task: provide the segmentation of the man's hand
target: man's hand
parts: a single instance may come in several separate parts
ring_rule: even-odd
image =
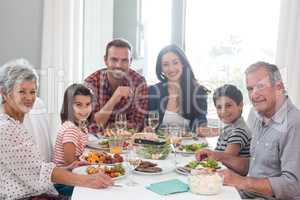
[[[132,95],[132,91],[130,87],[126,86],[119,86],[115,91],[113,94],[112,98],[116,101],[115,103],[119,102],[121,99],[121,98],[125,97],[124,98],[130,97],[128,96]]]
[[[239,189],[243,189],[242,186],[244,182],[244,178],[246,177],[243,177],[232,171],[228,169],[224,169],[226,170],[222,170],[218,171],[218,173],[222,178],[223,176],[223,184],[225,185],[237,187]]]

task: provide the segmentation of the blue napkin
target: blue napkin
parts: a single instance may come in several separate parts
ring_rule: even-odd
[[[173,179],[169,180],[161,182],[151,184],[148,186],[146,186],[146,188],[158,194],[162,195],[166,195],[183,192],[187,192],[189,189],[188,185],[185,183],[177,179]]]

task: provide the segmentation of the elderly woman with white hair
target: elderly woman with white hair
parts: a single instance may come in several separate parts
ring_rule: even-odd
[[[40,154],[32,138],[32,134],[26,131],[23,124],[24,115],[30,111],[35,101],[36,97],[38,82],[38,77],[35,71],[28,62],[21,60],[17,60],[4,65],[0,69],[0,88],[2,99],[2,113],[0,113],[0,199],[30,199],[35,196],[45,194],[47,200],[47,195],[58,195],[52,183],[57,183],[74,186],[78,186],[94,188],[104,188],[113,184],[112,179],[104,174],[85,175],[73,174],[70,170],[79,164],[75,162],[66,168],[56,167],[54,163],[47,163],[40,158]]]

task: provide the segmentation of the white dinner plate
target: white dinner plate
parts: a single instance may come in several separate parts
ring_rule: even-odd
[[[107,139],[102,139],[98,140],[90,141],[87,143],[87,146],[93,148],[106,151],[109,151],[109,147],[104,147],[98,143],[102,142],[100,141],[107,141]]]
[[[73,169],[72,172],[77,174],[88,175],[87,170],[88,167],[91,166],[96,167],[99,165],[86,165],[88,166],[84,166],[78,167]],[[126,169],[123,167],[125,169],[125,173],[124,175],[113,178],[113,180],[117,180],[123,178],[127,175]],[[107,166],[105,167],[109,167],[111,166]],[[113,167],[112,165],[111,167]]]
[[[176,166],[175,171],[180,174],[184,175],[188,175],[192,173],[187,169],[185,169],[185,165],[186,165],[190,162],[188,162],[184,165]],[[221,167],[216,170],[228,169],[227,168],[227,167],[220,162],[218,160],[218,165]],[[198,170],[199,169],[203,168],[199,166]]]
[[[187,168],[186,170],[184,166],[177,166],[175,169],[176,172],[183,175],[189,175],[191,174],[188,170]],[[226,169],[226,165],[225,167],[221,162],[218,162],[218,166],[219,164],[220,168],[216,170],[221,170]]]
[[[90,141],[88,141],[87,146],[91,148],[96,149],[103,151],[107,151],[107,152],[109,151],[109,147],[103,147],[105,146],[98,144],[103,141],[108,141],[108,139],[107,138],[103,138],[101,139]],[[127,151],[128,150],[127,147],[123,147],[122,150],[123,153]]]

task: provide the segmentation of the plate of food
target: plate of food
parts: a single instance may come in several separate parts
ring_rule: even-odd
[[[121,136],[126,138],[130,138],[132,135],[134,133],[126,130],[120,130],[118,131],[112,128],[107,128],[103,131],[103,135],[106,137],[119,136]]]
[[[78,174],[82,174],[86,175],[91,174],[95,174],[101,172],[109,176],[115,180],[122,178],[126,175],[126,171],[122,164],[117,164],[117,165],[110,166],[112,165],[90,165],[78,167],[73,169],[72,172]]]
[[[178,153],[193,154],[199,150],[203,148],[209,147],[207,143],[192,143],[190,144],[182,144],[177,147],[176,148],[176,152]]]
[[[168,162],[166,162],[162,164],[158,164],[158,163],[147,160],[142,160],[139,165],[139,166],[134,169],[133,172],[137,174],[148,175],[152,175],[157,174],[155,175],[164,174],[170,172],[174,170],[174,168],[172,164]]]
[[[92,148],[101,150],[105,151],[109,151],[109,139],[99,139],[101,140],[89,141],[87,145],[87,146]],[[126,150],[128,148],[129,144],[127,141],[124,141],[123,146],[123,150]]]
[[[187,175],[191,174],[192,170],[204,170],[210,172],[214,172],[219,169],[223,169],[225,168],[223,164],[222,166],[222,163],[213,159],[211,159],[205,158],[205,159],[201,161],[197,161],[195,160],[191,161],[187,164],[183,166],[179,166],[175,168],[176,172],[181,173],[179,174]]]
[[[124,159],[123,158],[120,154],[112,154],[104,152],[92,151],[87,151],[82,155],[81,155],[79,159],[83,161],[87,161],[90,164],[107,164],[111,165],[118,164],[122,163]]]

